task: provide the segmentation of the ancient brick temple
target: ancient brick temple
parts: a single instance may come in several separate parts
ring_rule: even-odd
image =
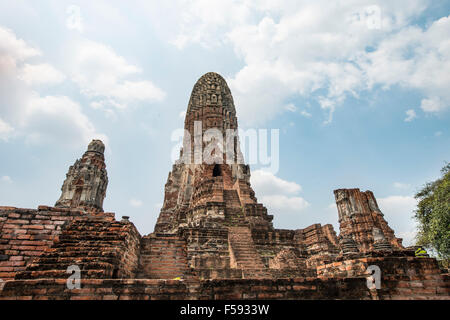
[[[242,162],[238,136],[226,134],[238,127],[233,97],[224,79],[216,73],[207,73],[196,82],[190,98],[185,121],[186,133],[179,160],[174,164],[165,186],[165,199],[153,233],[142,237],[126,215],[119,222],[113,213],[104,212],[102,208],[108,182],[103,143],[97,139],[92,141],[83,157],[70,167],[63,185],[61,196],[54,207],[41,206],[37,209],[22,209],[11,207],[0,207],[0,299],[412,299],[449,299],[449,275],[440,270],[434,257],[415,255],[415,248],[405,248],[386,222],[372,192],[355,189],[340,189],[334,191],[339,216],[340,232],[338,237],[332,226],[316,224],[303,229],[291,230],[275,229],[265,206],[258,202],[250,183],[250,168]],[[80,271],[81,280],[78,287],[72,285],[74,268]],[[203,139],[212,129],[217,133],[210,139]],[[208,150],[209,158],[198,150]],[[224,151],[223,140],[228,142]]]

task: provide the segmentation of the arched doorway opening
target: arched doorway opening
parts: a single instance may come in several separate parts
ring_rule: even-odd
[[[223,176],[222,175],[221,168],[219,164],[216,164],[213,169],[213,177]]]

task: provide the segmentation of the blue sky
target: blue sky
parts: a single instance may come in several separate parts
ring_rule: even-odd
[[[414,194],[425,182],[438,178],[440,169],[450,158],[450,90],[450,1],[401,0],[394,1],[347,1],[343,4],[331,4],[327,1],[171,1],[166,3],[143,1],[18,1],[0,3],[0,205],[34,208],[41,204],[53,205],[60,195],[60,189],[69,166],[82,155],[91,139],[102,138],[107,145],[106,156],[109,183],[104,209],[116,213],[116,218],[128,214],[143,235],[152,231],[163,200],[164,185],[171,167],[172,131],[183,127],[183,117],[193,85],[202,74],[214,70],[225,77],[232,91],[241,128],[280,129],[280,168],[276,175],[265,173],[253,166],[252,184],[258,198],[274,215],[274,226],[281,228],[303,228],[314,223],[332,223],[338,233],[337,216],[332,190],[339,188],[357,188],[373,191],[391,227],[409,244],[414,235]]]

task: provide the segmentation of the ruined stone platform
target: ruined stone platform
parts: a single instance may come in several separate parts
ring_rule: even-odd
[[[207,73],[195,83],[189,102],[185,122],[186,133],[179,160],[174,163],[164,188],[164,200],[154,231],[142,236],[128,217],[116,221],[115,214],[102,211],[108,183],[103,141],[93,140],[81,158],[70,167],[61,189],[61,195],[54,207],[41,206],[34,210],[0,206],[0,300],[11,299],[71,299],[138,300],[161,299],[384,299],[450,299],[450,278],[448,272],[439,269],[436,259],[426,256],[416,257],[414,248],[405,248],[385,219],[372,192],[356,189],[334,190],[339,219],[339,235],[330,224],[315,224],[302,229],[290,230],[273,228],[273,215],[258,201],[250,182],[250,167],[243,163],[238,136],[234,137],[233,154],[227,153],[222,163],[193,162],[198,154],[194,146],[195,137],[215,128],[224,139],[227,129],[237,130],[238,125],[233,98],[225,80],[217,73]],[[68,284],[74,268],[80,271],[81,288],[72,290]],[[380,272],[372,275],[374,268]]]

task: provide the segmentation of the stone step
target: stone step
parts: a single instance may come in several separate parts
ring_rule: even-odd
[[[241,205],[240,199],[238,194],[236,190],[224,190],[223,193],[223,197],[226,207],[240,207]]]
[[[55,279],[68,279],[71,274],[59,269],[52,269],[54,270],[31,271],[24,271],[20,272],[16,275],[16,279],[44,279],[48,278]],[[104,269],[92,269],[86,270],[81,270],[81,278],[90,278],[97,279],[104,278],[109,273]]]
[[[272,276],[270,272],[263,270],[265,269],[256,268],[254,269],[244,269],[243,272],[243,277],[249,279],[256,278],[254,279],[267,278],[272,278]]]
[[[114,252],[110,251],[106,251],[86,250],[81,250],[77,251],[66,251],[62,252],[50,251],[44,256],[43,255],[42,259],[49,259],[61,257],[72,257],[76,255],[76,256],[83,257],[114,256]]]
[[[236,261],[237,266],[245,270],[248,269],[248,270],[253,269],[264,270],[265,267],[259,254],[257,251],[252,238],[250,230],[248,227],[229,227],[229,242]]]
[[[69,274],[66,273],[68,267],[74,265],[78,266],[82,272],[87,273],[98,278],[120,276],[123,257],[123,252],[126,252],[127,240],[129,238],[131,225],[118,222],[90,220],[92,221],[75,221],[69,224],[52,246],[36,259],[23,271],[16,274],[16,279],[27,279],[53,277],[68,278]]]
[[[113,266],[115,261],[99,261],[95,262],[91,261],[85,261],[73,262],[61,261],[57,263],[48,264],[42,263],[36,264],[32,264],[27,267],[26,271],[40,271],[51,270],[55,269],[65,272],[69,266],[77,265],[82,271],[83,269],[87,270],[92,269],[104,270]]]

